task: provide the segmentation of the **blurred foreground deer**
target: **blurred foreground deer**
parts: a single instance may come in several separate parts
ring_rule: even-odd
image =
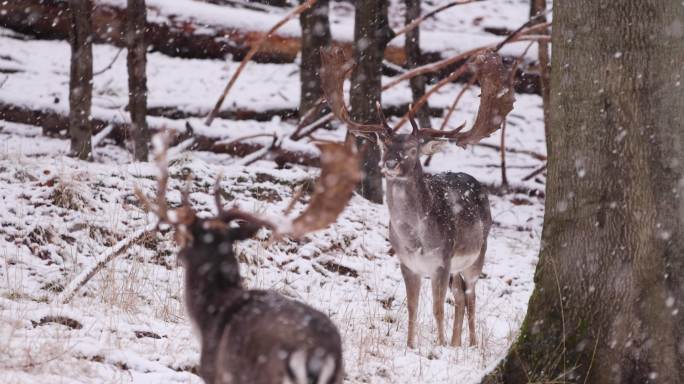
[[[455,301],[455,315],[451,345],[460,347],[462,322],[467,307],[470,345],[476,345],[475,318],[475,285],[481,273],[487,246],[487,240],[492,221],[487,193],[477,180],[465,173],[425,174],[421,166],[420,155],[433,155],[445,144],[453,143],[462,147],[476,143],[499,129],[513,106],[514,94],[508,83],[509,75],[499,55],[491,51],[482,52],[469,64],[479,77],[481,88],[480,106],[473,126],[469,131],[461,132],[462,127],[449,131],[419,128],[410,114],[413,131],[409,134],[398,134],[387,123],[378,105],[380,124],[362,124],[352,121],[344,101],[343,90],[344,77],[352,66],[345,59],[341,50],[333,48],[322,53],[323,67],[321,71],[322,86],[333,114],[348,126],[350,132],[367,137],[375,135],[383,153],[381,163],[382,171],[386,179],[387,201],[390,216],[389,237],[392,246],[399,258],[406,289],[409,316],[407,345],[414,349],[416,345],[415,331],[421,281],[423,277],[431,277],[433,300],[433,312],[437,325],[437,341],[439,345],[445,345],[444,326],[444,306],[447,288],[451,288]]]
[[[214,217],[200,219],[191,207],[187,190],[183,193],[181,207],[174,210],[167,209],[165,194],[168,178],[165,150],[158,151],[157,155],[160,171],[156,201],[150,201],[137,189],[136,194],[147,210],[156,213],[160,222],[172,225],[175,229],[176,239],[182,247],[179,257],[186,270],[185,298],[188,312],[201,336],[201,348],[200,375],[206,383],[255,384],[337,384],[343,381],[343,365],[340,335],[336,327],[326,315],[304,304],[287,298],[273,291],[243,289],[233,243],[252,237],[262,226],[270,229],[275,237],[288,236],[296,238],[325,227],[332,223],[347,204],[361,176],[356,155],[346,147],[338,144],[321,144],[321,176],[308,206],[300,216],[292,220],[279,217],[278,224],[234,208],[224,210],[220,197],[218,180],[214,191],[218,214]]]

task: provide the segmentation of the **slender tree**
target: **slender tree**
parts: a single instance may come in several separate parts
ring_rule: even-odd
[[[128,49],[127,58],[128,79],[129,91],[129,107],[131,118],[132,135],[134,142],[134,158],[139,161],[147,161],[150,136],[146,120],[147,110],[147,101],[146,56],[147,46],[145,41],[146,19],[146,13],[145,0],[127,0],[126,40]]]
[[[540,82],[543,104],[543,113],[545,130],[548,129],[549,120],[548,116],[549,112],[550,84],[550,66],[549,43],[545,41],[540,41],[538,44],[538,59]],[[546,0],[530,0],[530,18],[537,17],[538,23],[542,23],[546,22]],[[545,30],[544,33],[547,34],[549,30]]]
[[[405,49],[407,61],[406,66],[410,69],[417,67],[423,64],[421,58],[422,58],[420,46],[420,27],[417,27],[406,33],[405,40]],[[406,9],[405,16],[405,24],[407,25],[421,16],[421,0],[405,0]],[[410,79],[410,86],[414,103],[422,97],[425,93],[426,78],[423,74]],[[418,110],[416,114],[420,126],[424,128],[431,128],[428,103]]]
[[[376,105],[381,102],[381,88],[382,62],[385,48],[393,34],[388,24],[388,0],[368,0],[356,2],[354,41],[353,53],[354,59],[357,64],[352,74],[351,83],[350,102],[352,110],[351,115],[354,120],[363,123],[378,123],[378,114]],[[379,168],[380,152],[377,143],[359,137],[356,142],[364,152],[362,165],[365,176],[359,187],[360,194],[372,202],[383,203],[382,177]]]
[[[329,20],[329,0],[318,0],[311,8],[305,11],[300,14],[300,22],[302,30],[302,43],[300,73],[301,93],[299,111],[301,120],[306,116],[306,121],[301,121],[300,124],[306,124],[314,121],[325,114],[324,108],[316,104],[323,95],[321,87],[319,74],[321,65],[320,48],[330,46],[331,42],[331,36]],[[312,113],[312,109],[318,113]]]
[[[586,0],[554,2],[553,47],[551,79],[548,178],[541,253],[535,276],[535,287],[519,338],[499,367],[483,381],[489,383],[569,382],[574,383],[684,383],[684,123],[684,29],[684,7],[679,0]]]
[[[69,94],[70,111],[69,116],[70,154],[84,160],[91,159],[92,155],[91,139],[92,135],[91,114],[93,68],[92,43],[92,25],[91,16],[93,8],[93,0],[69,0],[69,12],[70,28],[69,41],[71,49]]]

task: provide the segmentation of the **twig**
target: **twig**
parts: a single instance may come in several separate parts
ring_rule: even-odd
[[[235,144],[241,141],[255,138],[264,137],[274,137],[274,133],[261,133],[257,134],[253,134],[240,137],[234,139],[226,140],[219,141],[214,144],[218,145],[221,145],[230,146]]]
[[[264,147],[246,156],[239,161],[233,164],[235,165],[246,166],[250,165],[263,158],[267,155],[272,151],[279,148],[280,146],[279,142],[279,138],[274,134],[272,143],[268,146],[264,146]]]
[[[458,5],[462,5],[471,3],[485,1],[483,0],[458,0],[444,5],[436,8],[411,22],[410,24],[406,25],[398,31],[396,31],[393,38],[411,31],[420,25],[424,21],[429,18],[434,16],[438,13],[445,10]]]
[[[522,177],[522,181],[527,181],[540,174],[546,170],[547,166],[547,164],[543,164],[543,165],[532,172],[523,178]]]
[[[108,65],[102,69],[93,73],[93,76],[97,76],[107,71],[112,68],[113,65],[117,60],[124,48],[122,46],[117,52],[114,57]]]
[[[469,69],[467,64],[464,64],[455,71],[445,78],[441,80],[436,84],[429,90],[415,103],[409,107],[409,111],[404,115],[394,129],[396,131],[402,127],[408,120],[410,115],[413,114],[423,106],[427,101],[430,96],[437,91],[447,84],[451,83],[466,73],[467,70]]]
[[[396,77],[391,81],[382,87],[383,91],[393,87],[400,83],[413,77],[429,73],[435,72],[443,68],[461,61],[466,60],[475,55],[487,49],[494,49],[502,43],[497,44],[492,44],[481,47],[475,48],[457,55],[429,64],[414,68]],[[538,24],[520,31],[516,37],[512,38],[508,37],[505,41],[505,44],[512,43],[531,32],[546,28],[550,25],[548,22],[546,23]]]
[[[541,21],[544,21],[543,15],[536,15],[530,19],[509,35],[502,41],[496,46],[495,51],[499,51],[504,45],[514,40],[520,35],[529,33],[529,30],[525,29]],[[543,23],[541,24],[537,24],[534,28],[540,25],[544,25],[548,26],[548,23]]]
[[[246,65],[256,53],[266,40],[268,38],[278,29],[283,25],[296,16],[308,9],[315,4],[316,0],[307,0],[306,2],[298,6],[291,11],[282,19],[273,26],[268,32],[261,36],[258,42],[252,46],[243,59],[235,72],[227,84],[223,92],[217,101],[216,104],[205,121],[205,125],[210,126],[218,113],[226,97],[240,74]]]
[[[473,76],[470,80],[461,90],[457,95],[449,109],[439,129],[441,131],[445,129],[448,122],[457,105],[464,94],[474,83],[477,79],[477,76]],[[425,166],[429,166],[432,159],[433,155],[427,157],[424,163]]]
[[[544,161],[548,158],[544,155],[530,150],[511,148],[504,149],[508,152],[528,155],[538,160]],[[473,145],[500,151],[501,147],[500,146],[493,144],[484,143],[480,142]]]
[[[506,171],[506,157],[505,144],[506,124],[506,120],[504,119],[501,130],[500,144],[501,172],[502,187],[507,188],[508,186],[508,181]],[[520,64],[530,48],[534,43],[534,41],[531,41],[522,53],[516,60],[512,67],[511,72],[509,78],[509,86],[511,89],[515,89],[514,87],[515,75],[517,71]]]
[[[68,303],[81,288],[107,264],[116,257],[126,251],[130,246],[144,237],[156,231],[157,224],[156,220],[143,228],[139,229],[130,236],[120,241],[97,258],[95,263],[81,272],[75,279],[71,281],[63,291],[52,302],[64,304]]]
[[[324,126],[324,124],[334,119],[334,113],[328,113],[322,117],[312,123],[301,128],[297,128],[297,130],[289,137],[296,142],[302,138],[310,135],[318,129]]]
[[[114,130],[114,126],[110,124],[103,129],[95,135],[93,136],[91,145],[94,148],[98,147],[104,139],[105,138]]]
[[[0,81],[0,88],[2,88],[5,84],[9,78],[9,77],[7,74],[2,81],[1,83]]]
[[[506,158],[505,143],[505,139],[506,121],[504,118],[501,128],[500,146],[501,146],[500,154],[501,164],[501,177],[502,187],[507,190],[508,187],[508,181],[506,171]]]

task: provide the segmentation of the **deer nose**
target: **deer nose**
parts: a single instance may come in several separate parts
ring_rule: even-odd
[[[385,167],[388,169],[393,169],[397,167],[398,163],[398,161],[394,159],[390,159],[385,161]]]

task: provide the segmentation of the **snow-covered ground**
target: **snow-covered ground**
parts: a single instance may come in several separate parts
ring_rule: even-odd
[[[129,383],[202,382],[195,373],[200,350],[183,307],[183,270],[176,263],[176,250],[169,232],[143,239],[93,278],[68,305],[52,303],[60,290],[104,251],[149,222],[132,195],[135,185],[152,195],[157,171],[153,164],[132,162],[129,152],[107,143],[95,149],[95,161],[89,164],[66,157],[69,141],[43,137],[40,128],[0,120],[0,337],[0,383]],[[266,235],[237,245],[247,287],[272,289],[321,309],[339,326],[344,342],[346,383],[474,383],[501,358],[515,336],[527,306],[539,246],[544,200],[512,192],[490,196],[494,221],[483,277],[477,285],[478,347],[436,347],[429,284],[423,284],[420,308],[419,347],[415,350],[405,348],[407,317],[404,288],[397,259],[388,255],[387,208],[355,196],[335,225],[297,242],[288,240],[267,246]],[[245,210],[275,214],[284,210],[297,187],[316,178],[317,168],[276,169],[273,163],[261,161],[246,167],[235,164],[238,159],[204,152],[185,152],[172,159],[170,203],[178,203],[185,172],[192,172],[191,199],[196,210],[207,216],[214,210],[212,188],[218,173],[223,173],[224,200],[236,202]],[[10,69],[0,76],[0,102],[65,113],[68,105],[68,45],[58,41],[24,41],[6,37],[10,32],[0,29],[0,69]],[[200,116],[210,108],[237,63],[214,60],[184,60],[151,53],[148,70],[151,106],[172,107]],[[434,37],[428,44],[466,47],[470,43],[447,37],[457,33],[483,36],[482,26],[515,28],[526,19],[527,1],[498,1],[455,7],[425,24]],[[299,93],[297,65],[249,64],[223,109],[297,108]],[[509,148],[545,154],[540,97],[532,95],[519,95],[507,122],[506,141]],[[478,145],[467,150],[452,148],[433,159],[430,171],[462,170],[489,184],[500,184],[499,152]],[[109,70],[95,78],[93,115],[110,120],[126,120],[125,51]],[[202,127],[200,117],[188,119],[204,134],[220,140],[260,132],[275,132],[284,137],[296,127],[292,121],[217,120],[211,128]],[[515,186],[543,189],[543,176],[525,182],[521,179],[543,163],[526,153],[507,153],[508,179]],[[467,91],[449,125],[472,122],[477,105],[479,89]],[[227,20],[205,10],[199,1],[148,1],[162,10],[170,4],[202,17]],[[429,100],[433,107],[449,106],[462,85],[452,84]],[[95,47],[95,70],[106,67],[119,49],[100,44]],[[397,105],[411,100],[405,83],[383,95],[385,105]],[[336,28],[343,31],[349,23],[349,4],[333,2]],[[185,120],[149,117],[156,124],[182,129]],[[284,142],[287,148],[316,151],[310,141]],[[316,137],[341,141],[344,131],[317,131]],[[401,25],[401,8],[393,4],[393,25]],[[449,298],[447,317],[450,324],[454,310]],[[499,144],[499,132],[484,143]]]

